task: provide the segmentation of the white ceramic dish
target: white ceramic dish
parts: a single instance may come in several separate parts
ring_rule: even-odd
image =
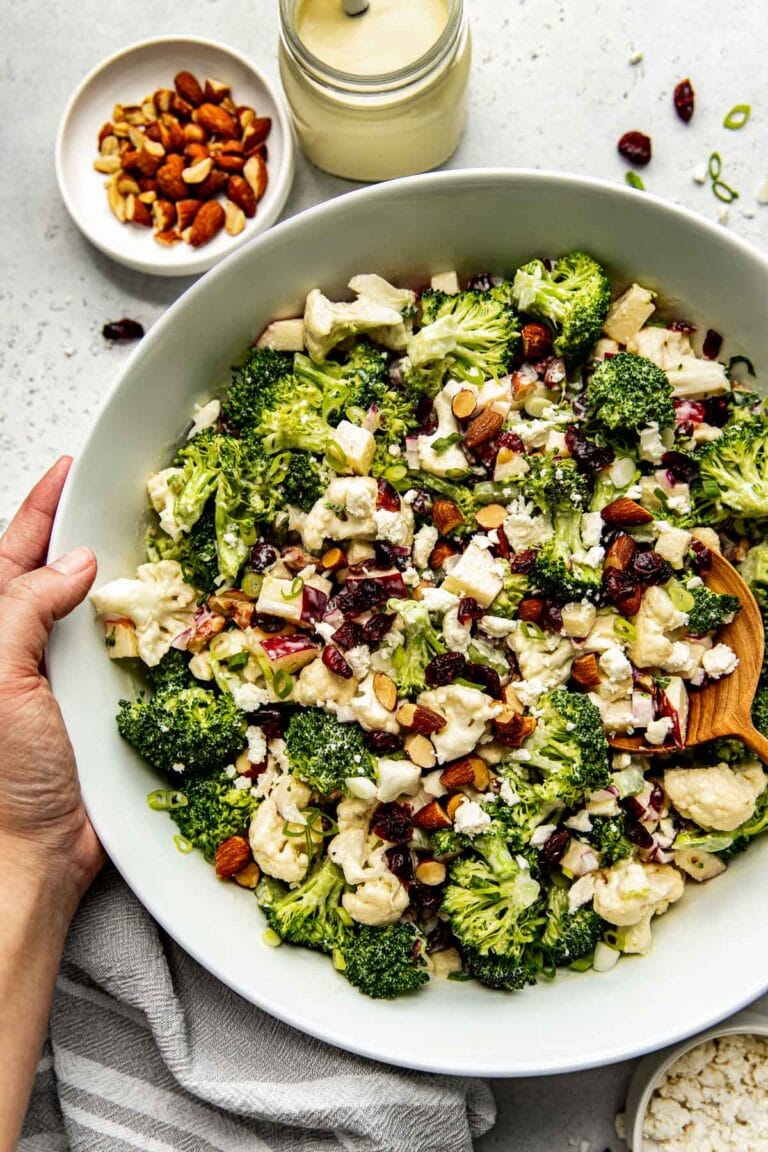
[[[130,885],[161,924],[196,958],[240,994],[289,1023],[333,1044],[388,1062],[445,1073],[508,1076],[559,1072],[616,1061],[679,1041],[744,1006],[768,987],[767,837],[709,886],[691,888],[684,901],[654,927],[655,949],[651,958],[623,961],[608,975],[563,973],[554,983],[507,996],[471,983],[435,983],[422,994],[390,1004],[367,1000],[339,978],[326,959],[302,950],[271,949],[262,942],[264,923],[249,892],[219,882],[199,855],[181,856],[173,846],[171,820],[146,808],[145,797],[158,780],[118,737],[113,720],[117,698],[132,691],[128,674],[107,661],[100,630],[87,604],[56,629],[50,652],[51,679],[75,744],[87,806],[103,843]],[[98,552],[102,582],[128,572],[140,553],[138,528],[145,504],[144,478],[167,460],[172,442],[184,431],[192,405],[228,379],[228,368],[270,317],[296,315],[312,286],[342,294],[351,275],[365,270],[422,283],[432,270],[509,270],[533,254],[559,253],[579,245],[603,259],[616,277],[632,276],[685,302],[684,315],[727,334],[725,354],[748,354],[761,373],[768,371],[768,261],[725,230],[657,198],[600,182],[543,172],[460,171],[396,181],[336,199],[282,224],[228,260],[184,295],[139,345],[107,397],[71,473],[54,530],[53,553],[87,542]]]
[[[643,1152],[643,1126],[652,1094],[670,1067],[683,1055],[704,1042],[728,1035],[745,1034],[768,1037],[768,1017],[759,1012],[747,1010],[739,1013],[725,1023],[692,1038],[684,1043],[650,1055],[639,1063],[633,1075],[628,1094],[626,1109],[627,1144],[629,1152]]]
[[[294,171],[295,145],[292,130],[282,98],[260,70],[237,51],[225,45],[195,37],[170,37],[140,41],[108,58],[84,78],[72,96],[60,122],[55,149],[56,174],[63,200],[74,222],[97,248],[122,264],[139,271],[166,276],[186,276],[202,273],[246,242],[270,227],[279,217],[291,187]],[[194,73],[201,82],[207,76],[230,83],[237,103],[253,106],[259,115],[271,116],[273,124],[269,140],[269,185],[255,215],[236,238],[223,231],[206,246],[196,250],[182,242],[168,248],[154,241],[152,230],[119,223],[108,206],[104,186],[105,177],[94,171],[99,128],[110,119],[114,104],[138,102],[161,87],[173,87],[173,77],[183,68]]]

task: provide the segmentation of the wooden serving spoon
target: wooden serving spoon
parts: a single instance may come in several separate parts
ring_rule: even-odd
[[[689,693],[689,711],[685,747],[693,747],[715,739],[730,737],[740,740],[764,762],[768,764],[768,739],[756,730],[751,719],[751,710],[762,667],[765,641],[761,615],[751,590],[735,569],[722,555],[713,551],[711,568],[705,582],[712,591],[737,596],[742,606],[732,622],[721,629],[717,639],[731,646],[740,662],[733,673]],[[608,740],[615,750],[641,755],[669,754],[673,749],[668,744],[657,746],[646,743],[642,736],[617,734]]]

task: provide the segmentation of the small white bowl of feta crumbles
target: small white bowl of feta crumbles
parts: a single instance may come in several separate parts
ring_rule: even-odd
[[[631,1152],[762,1152],[768,1148],[768,1017],[747,1009],[726,1022],[679,1045],[648,1056],[639,1063],[630,1085],[626,1110],[627,1145]]]

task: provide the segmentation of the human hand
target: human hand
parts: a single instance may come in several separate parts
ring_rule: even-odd
[[[53,520],[72,458],[62,457],[32,489],[0,542],[0,635],[3,647],[0,662],[0,856],[4,862],[17,858],[68,885],[76,903],[102,865],[104,855],[82,804],[74,754],[59,708],[41,668],[42,657],[54,622],[66,616],[84,599],[96,575],[96,559],[88,548],[79,548],[44,566]]]

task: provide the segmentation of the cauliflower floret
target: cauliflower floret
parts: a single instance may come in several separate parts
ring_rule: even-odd
[[[489,814],[477,801],[465,800],[457,808],[454,819],[454,828],[457,833],[462,833],[468,836],[473,837],[485,831],[492,822]]]
[[[453,607],[445,613],[443,620],[443,633],[447,647],[451,650],[466,653],[471,641],[471,622],[465,625],[459,621],[458,607]]]
[[[171,467],[163,470],[149,477],[147,481],[147,492],[153,508],[158,514],[161,529],[176,543],[183,533],[175,518],[175,507],[177,495],[173,485],[174,478],[180,478],[183,474],[183,470]]]
[[[400,323],[370,330],[369,335],[374,342],[393,351],[404,351],[413,332],[413,325],[411,317],[417,295],[410,289],[396,287],[377,274],[358,274],[351,279],[348,286],[355,292],[360,301],[369,300],[397,311],[400,316]]]
[[[660,586],[652,586],[646,590],[640,608],[633,621],[637,631],[637,637],[629,646],[628,651],[629,657],[636,667],[643,668],[665,665],[672,655],[673,645],[672,640],[664,634],[682,627],[687,621],[686,614],[676,609],[667,593]]]
[[[197,590],[184,581],[182,570],[178,562],[169,559],[138,566],[136,579],[121,578],[103,586],[90,596],[97,614],[104,617],[127,617],[135,625],[138,650],[141,659],[150,667],[155,667],[169,650],[173,639],[192,625],[197,605]]]
[[[633,731],[634,722],[631,696],[623,696],[617,699],[611,699],[600,693],[590,692],[589,698],[599,710],[603,724],[609,734]]]
[[[378,800],[384,804],[396,800],[400,795],[405,794],[412,796],[418,792],[421,780],[421,771],[419,767],[407,759],[397,760],[385,758],[378,759],[377,770],[378,787],[377,794]]]
[[[730,385],[723,366],[718,361],[696,358],[688,333],[657,327],[643,328],[627,341],[627,351],[643,356],[651,360],[666,372],[676,398],[702,398],[728,392]]]
[[[390,871],[361,884],[353,892],[345,893],[342,899],[342,905],[353,919],[359,923],[374,926],[382,926],[395,923],[409,905],[408,893],[398,879]]]
[[[487,723],[500,713],[503,706],[478,689],[458,684],[451,684],[422,693],[418,699],[418,703],[435,711],[446,718],[446,726],[431,737],[440,764],[469,754],[478,742],[487,732]]]
[[[287,775],[281,775],[277,780],[271,791],[256,810],[249,829],[249,841],[255,860],[265,874],[289,883],[298,883],[306,874],[310,864],[305,833],[306,821],[301,815],[301,809],[308,804],[311,793],[302,783]],[[321,843],[322,836],[310,826],[309,835],[314,843]],[[289,831],[302,834],[288,835]]]
[[[551,682],[551,688],[566,681],[570,673],[570,665],[575,653],[570,640],[549,632],[542,638],[535,636],[528,636],[518,627],[509,637],[507,641],[509,647],[515,652],[521,675],[526,682],[541,678]]]
[[[310,707],[320,707],[336,714],[349,706],[357,688],[357,681],[353,678],[346,679],[335,674],[319,659],[315,659],[303,668],[295,684],[292,701]]]
[[[508,513],[503,525],[505,535],[511,548],[517,552],[540,546],[552,537],[554,531],[550,517],[543,514],[538,514],[533,504],[520,497],[507,504]]]
[[[377,538],[402,547],[409,547],[413,539],[414,525],[414,515],[410,506],[401,501],[401,508],[397,511],[392,511],[385,509],[377,509],[374,513]]]
[[[423,569],[428,568],[430,556],[437,542],[439,534],[437,529],[432,524],[424,524],[415,535],[413,543],[413,563],[416,568]]]
[[[339,833],[349,829],[360,828],[367,829],[371,815],[375,806],[371,801],[357,798],[349,798],[345,797],[339,803],[336,810],[336,819]]]
[[[728,832],[734,830],[753,815],[756,801],[766,786],[766,775],[758,761],[749,761],[743,767],[733,768],[724,763],[709,767],[683,768],[668,769],[664,774],[664,788],[669,801],[683,817],[690,819],[708,829]]]
[[[598,874],[595,880],[594,909],[603,919],[617,926],[629,926],[639,924],[648,913],[662,914],[668,906],[681,898],[684,890],[684,880],[680,873],[670,865],[646,864],[627,859]]]
[[[433,434],[419,436],[417,442],[420,466],[424,470],[440,477],[444,477],[455,471],[465,473],[469,471],[468,461],[458,443],[454,443],[442,452],[436,452],[433,448],[434,443],[447,437],[460,435],[460,428],[452,410],[452,400],[445,389],[435,397],[434,410],[438,426]]]
[[[341,420],[335,430],[334,439],[344,457],[345,465],[340,471],[364,476],[369,474],[375,452],[376,446],[373,434],[367,430],[346,420]]]
[[[341,540],[361,538],[374,539],[377,531],[374,515],[376,509],[377,481],[371,477],[341,477],[331,481],[326,492],[313,506],[304,519],[301,529],[304,546],[309,552],[319,552],[325,539]]]
[[[304,317],[304,338],[308,353],[316,361],[324,361],[329,352],[344,339],[357,334],[382,329],[402,327],[402,317],[399,311],[387,304],[381,303],[368,295],[360,295],[356,301],[335,303],[326,298],[319,289],[313,289],[306,298]]]
[[[367,826],[361,827],[352,827],[341,831],[328,842],[328,855],[333,862],[342,868],[346,882],[352,885],[360,884],[386,873],[388,869],[384,853],[385,849],[383,844],[376,845],[373,838],[369,837]]]
[[[655,464],[660,464],[666,448],[662,440],[657,421],[651,421],[648,426],[640,430],[639,435],[640,459]]]
[[[354,717],[366,731],[383,731],[394,734],[399,732],[399,725],[393,713],[384,708],[377,698],[374,687],[375,677],[371,671],[357,687],[357,693],[351,701],[349,706]]]
[[[624,643],[623,639],[615,632],[616,615],[612,612],[607,614],[598,615],[580,647],[580,651],[602,653],[608,649],[617,646],[621,647]]]
[[[221,403],[219,399],[214,398],[201,405],[195,404],[193,410],[193,423],[187,435],[187,440],[191,440],[202,431],[214,425],[219,418],[221,410]]]

